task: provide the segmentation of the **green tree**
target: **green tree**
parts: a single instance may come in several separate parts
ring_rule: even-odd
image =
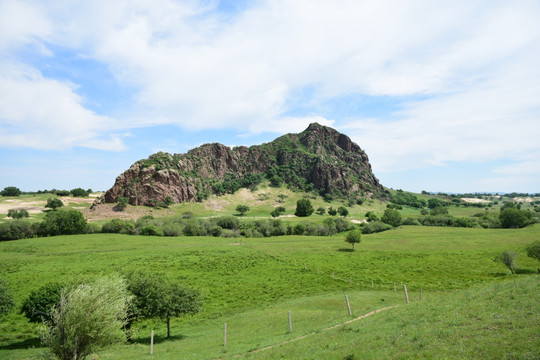
[[[510,270],[512,274],[514,274],[517,267],[517,265],[515,261],[516,257],[515,253],[511,251],[504,251],[495,257],[494,262],[499,262],[503,264]]]
[[[326,211],[323,207],[319,207],[316,211],[317,214],[320,215],[324,215]]]
[[[306,217],[310,216],[313,212],[314,210],[310,200],[305,198],[297,201],[297,203],[296,210],[294,215],[295,215],[299,217]]]
[[[76,188],[71,190],[70,191],[71,195],[75,197],[86,197],[90,194],[89,193],[88,191],[81,188]]]
[[[47,321],[51,321],[50,312],[53,307],[59,303],[62,290],[65,286],[61,283],[53,282],[54,283],[49,283],[42,286],[38,289],[31,292],[29,296],[25,299],[20,309],[21,313],[31,321],[35,323]]]
[[[150,274],[139,272],[135,272],[128,275],[128,289],[134,295],[133,306],[133,317],[158,318],[166,321],[167,327],[167,337],[170,338],[170,319],[176,317],[188,314],[193,314],[199,312],[201,307],[201,301],[198,291],[181,287],[179,284],[172,282],[167,278],[160,274]]]
[[[47,321],[41,331],[41,338],[44,345],[48,347],[51,353],[60,360],[75,360],[84,359],[97,349],[110,344],[121,342],[124,338],[122,330],[127,318],[127,312],[132,296],[128,293],[125,280],[118,277],[109,277],[102,277],[89,284],[82,284],[70,290],[63,290],[58,305],[54,306],[50,313],[52,321]]]
[[[276,175],[274,175],[269,179],[271,186],[275,187],[279,187],[283,184],[283,180],[280,176]]]
[[[532,212],[525,210],[520,210],[511,206],[500,211],[499,218],[500,223],[503,228],[520,228],[524,227],[528,225],[532,222]]]
[[[45,220],[39,225],[39,233],[43,236],[70,235],[86,233],[87,225],[86,220],[81,212],[76,210],[70,209],[72,210],[64,210],[49,212],[45,215]]]
[[[527,254],[527,256],[535,259],[539,261],[540,261],[540,240],[537,240],[527,246],[526,250]],[[540,268],[539,271],[540,273]]]
[[[164,204],[165,202],[165,207],[169,207],[170,205],[174,204],[174,201],[172,197],[170,196],[166,196],[165,200]]]
[[[437,215],[447,215],[448,213],[448,208],[443,206],[437,206],[431,210],[430,215],[436,216]]]
[[[370,222],[375,221],[379,220],[378,219],[377,215],[372,211],[367,211],[365,215],[366,219]]]
[[[0,317],[1,317],[7,314],[12,310],[15,305],[14,299],[12,294],[4,280],[0,278]]]
[[[382,217],[381,216],[381,221],[394,227],[401,225],[402,218],[400,213],[396,210],[392,209],[386,209]]]
[[[49,209],[55,210],[60,207],[64,206],[63,202],[58,198],[51,198],[47,199],[47,202],[45,206],[47,208],[51,208]]]
[[[270,214],[273,218],[275,218],[279,217],[281,213],[278,209],[274,209]]]
[[[246,213],[250,211],[250,207],[246,205],[241,205],[243,204],[236,206],[236,211],[242,216],[246,214]]]
[[[352,246],[353,251],[354,249],[354,245],[361,242],[361,236],[362,234],[360,230],[351,230],[347,235],[345,239],[345,242],[350,243]]]
[[[29,214],[27,210],[23,209],[19,210],[13,209],[9,209],[8,212],[8,217],[19,220],[20,219],[29,217]]]
[[[340,216],[345,217],[346,217],[349,213],[348,209],[342,206],[340,206],[337,210],[340,215]]]
[[[20,196],[22,193],[20,189],[14,186],[7,186],[9,187],[5,187],[0,193],[1,195],[6,197],[9,196]]]
[[[328,213],[331,216],[336,216],[337,214],[337,210],[335,209],[331,206],[330,208],[329,206]]]

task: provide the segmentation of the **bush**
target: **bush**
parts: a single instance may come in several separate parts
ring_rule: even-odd
[[[401,214],[396,210],[390,209],[386,209],[382,217],[381,216],[381,221],[394,227],[401,225]]]
[[[31,292],[29,296],[25,299],[21,307],[21,312],[30,322],[39,323],[37,322],[51,321],[50,312],[53,306],[58,305],[61,297],[61,292],[65,285],[55,282],[53,283],[49,283],[42,286],[38,289]]]
[[[340,206],[337,210],[340,215],[340,216],[345,217],[346,217],[349,213],[348,209],[342,206]]]
[[[335,226],[336,230],[338,233],[346,231],[350,228],[350,224],[345,220],[342,218],[336,218],[335,221]]]
[[[102,232],[105,233],[116,233],[131,234],[135,226],[135,224],[132,220],[112,219],[110,221],[102,225]]]
[[[332,207],[329,207],[328,212],[329,215],[332,216],[336,216],[337,214],[337,210]]]
[[[246,214],[246,213],[250,211],[250,207],[246,205],[239,205],[236,207],[236,211],[242,216]]]
[[[422,225],[417,219],[409,217],[402,221],[402,225],[409,225],[416,226],[420,226]]]
[[[27,221],[18,220],[18,221],[6,223],[0,223],[0,241],[7,241],[33,237],[36,233],[36,226]]]
[[[12,218],[13,219],[17,219],[15,220],[21,219],[26,217],[27,219],[29,216],[29,214],[27,210],[23,209],[19,210],[13,209],[9,209],[8,212],[7,216]]]
[[[326,211],[323,207],[319,207],[316,211],[317,214],[320,215],[324,215]]]
[[[239,220],[236,218],[232,216],[225,216],[217,218],[216,223],[219,226],[224,229],[235,230],[239,228]]]
[[[9,187],[5,187],[0,193],[1,195],[6,197],[9,196],[20,196],[22,193],[20,189],[14,186],[7,186]]]
[[[362,232],[364,234],[368,234],[380,232],[392,229],[392,226],[389,225],[380,221],[374,221],[370,222],[364,226],[363,225]]]
[[[432,215],[422,218],[421,221],[422,225],[427,226],[441,226],[439,227],[453,226],[454,222],[454,217],[453,217],[449,215],[444,215],[430,216]]]
[[[139,234],[141,235],[152,236],[163,236],[163,232],[154,224],[149,224],[144,226],[139,230]]]
[[[439,215],[448,215],[448,208],[446,207],[441,206],[437,206],[431,210],[430,215],[434,216]]]
[[[370,222],[377,221],[378,219],[377,215],[373,212],[371,211],[367,211],[365,215],[366,219]]]
[[[296,224],[293,229],[293,234],[296,235],[302,235],[304,234],[306,230],[306,226],[302,224]]]
[[[526,226],[534,222],[533,220],[533,216],[531,212],[526,210],[520,210],[516,208],[512,207],[507,207],[500,211],[499,219],[502,227],[505,228],[521,228]]]
[[[45,220],[39,225],[39,232],[41,236],[73,235],[86,233],[87,225],[86,220],[80,211],[74,210],[62,210],[58,211],[48,212],[45,216]]]
[[[540,240],[537,240],[527,246],[526,250],[527,252],[527,256],[535,259],[539,261],[540,261]]]
[[[131,297],[128,293],[125,281],[119,278],[111,277],[103,277],[90,284],[83,284],[69,291],[63,291],[59,303],[51,312],[51,321],[46,322],[46,327],[41,329],[41,338],[44,345],[48,347],[51,353],[59,359],[68,360],[84,359],[90,354],[102,346],[120,342],[124,339],[124,334],[121,329],[126,322],[127,312]]]
[[[516,262],[515,264],[516,255],[514,252],[510,251],[505,251],[495,257],[494,261],[497,262],[503,263],[511,272],[513,275],[515,272],[515,270],[517,266]]]
[[[295,213],[296,216],[301,217],[307,217],[311,215],[312,214],[314,210],[312,206],[311,201],[308,199],[301,199],[297,201],[297,205]]]
[[[71,195],[75,197],[88,197],[89,193],[88,191],[81,188],[75,188],[70,191]]]

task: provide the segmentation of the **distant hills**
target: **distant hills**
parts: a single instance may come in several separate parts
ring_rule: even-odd
[[[366,198],[381,198],[386,196],[387,192],[374,175],[366,153],[347,136],[331,128],[313,122],[301,133],[284,135],[269,143],[248,147],[242,146],[231,148],[218,143],[206,144],[191,150],[184,154],[155,153],[147,159],[138,161],[116,179],[115,184],[103,195],[106,203],[116,203],[121,196],[127,198],[130,204],[152,206],[168,202],[191,202],[204,200],[213,193],[217,195],[232,193],[241,188],[255,188],[261,181],[268,180],[272,186],[280,186],[284,184],[291,188],[308,192],[315,191],[328,198],[345,198],[355,201],[361,201]]]

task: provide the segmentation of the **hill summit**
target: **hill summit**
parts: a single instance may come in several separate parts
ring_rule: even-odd
[[[331,128],[313,122],[301,133],[284,135],[271,142],[249,147],[243,146],[231,148],[218,143],[206,144],[191,150],[184,154],[155,153],[147,159],[138,161],[116,179],[115,184],[104,195],[105,202],[110,203],[118,202],[119,197],[127,197],[131,205],[141,205],[154,206],[167,200],[175,202],[191,202],[204,200],[212,194],[220,195],[234,192],[242,187],[253,188],[267,178],[274,187],[285,184],[291,188],[303,191],[315,191],[324,196],[341,197],[353,200],[374,197],[384,197],[385,190],[374,175],[366,153],[347,136]]]

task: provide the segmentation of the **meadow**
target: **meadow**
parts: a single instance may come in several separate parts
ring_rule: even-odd
[[[26,239],[0,243],[0,272],[13,291],[18,305],[33,290],[50,281],[83,281],[99,274],[120,273],[136,270],[157,272],[201,291],[204,298],[204,310],[197,315],[173,320],[171,324],[172,339],[165,340],[165,324],[154,319],[140,322],[133,331],[134,344],[106,348],[94,357],[103,359],[149,358],[150,330],[156,331],[154,359],[196,359],[229,358],[239,354],[247,358],[423,358],[505,358],[535,358],[539,352],[540,310],[537,302],[540,286],[536,269],[539,263],[525,255],[525,246],[540,237],[539,224],[516,230],[403,226],[391,231],[363,236],[355,251],[344,241],[345,233],[327,237],[287,236],[255,239],[200,237],[159,237],[112,234],[95,234]],[[0,322],[0,359],[42,359],[36,327],[19,314],[13,312]],[[518,254],[519,273],[513,275],[501,264],[493,261],[494,256],[505,250],[512,250]],[[361,320],[330,330],[324,329],[378,309],[395,307]],[[307,338],[258,352],[250,351],[309,334]],[[288,333],[287,312],[293,313],[293,332]],[[228,323],[228,343],[223,347],[223,324]],[[344,295],[350,298],[353,316],[348,315]],[[406,306],[403,289],[406,283],[411,303]]]

